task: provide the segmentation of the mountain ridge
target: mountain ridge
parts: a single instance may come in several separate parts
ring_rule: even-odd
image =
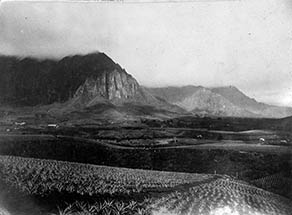
[[[179,87],[173,87],[149,88],[141,86],[136,79],[117,63],[104,53],[100,52],[94,52],[86,55],[73,55],[64,57],[59,60],[51,59],[23,58],[7,56],[0,56],[0,103],[17,106],[24,106],[49,105],[55,103],[60,103],[64,105],[59,109],[66,111],[70,111],[85,108],[93,107],[100,104],[111,104],[117,106],[126,106],[125,110],[130,110],[131,106],[135,107],[139,106],[143,107],[153,106],[147,110],[164,110],[178,114],[190,112],[194,114],[205,115],[247,117],[269,117],[278,118],[292,116],[292,108],[286,107],[279,107],[258,102],[254,99],[250,98],[234,86],[206,88],[207,87],[190,85]],[[140,108],[135,108],[142,112]]]
[[[31,58],[0,57],[0,103],[15,106],[24,106],[49,105],[57,102],[63,105],[56,105],[55,112],[59,109],[59,112],[65,112],[78,110],[101,104],[110,104],[122,106],[127,103],[128,104],[144,106],[150,106],[172,112],[184,112],[184,110],[163,100],[157,98],[149,93],[139,85],[136,79],[104,53],[98,53],[94,52],[84,56],[80,55],[67,56],[58,61],[56,60],[38,60]],[[128,106],[129,111],[132,109]]]

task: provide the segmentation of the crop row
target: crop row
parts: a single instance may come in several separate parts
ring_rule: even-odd
[[[275,174],[260,178],[252,181],[252,183],[256,185],[257,186],[267,189],[271,187],[288,186],[290,186],[291,188],[292,183],[292,179],[284,176],[282,173],[277,173],[279,174]]]
[[[248,215],[256,214],[277,215],[281,214],[286,215],[291,214],[292,207],[291,206],[291,201],[288,200],[279,196],[239,181],[220,178],[209,183],[201,184],[198,186],[191,187],[187,190],[182,191],[180,190],[167,194],[160,198],[154,201],[150,207],[153,208],[154,214],[159,214],[163,212],[167,214],[185,215],[186,214],[200,215],[213,214],[229,214]]]
[[[89,195],[102,194],[125,194],[136,193],[166,189],[170,189],[182,184],[186,184],[203,181],[212,178],[212,175],[181,173],[155,171],[132,169],[111,167],[60,161],[18,157],[12,156],[0,156],[0,170],[1,178],[6,183],[30,194],[38,194],[42,195],[52,192],[63,192],[85,194]]]
[[[279,173],[271,175],[265,177],[259,178],[250,182],[256,186],[272,192],[274,192],[289,198],[292,199],[292,180],[291,176],[286,176],[282,173]]]
[[[59,208],[58,212],[49,214],[51,215],[131,215],[149,215],[150,213],[150,209],[146,206],[147,202],[138,203],[138,202],[132,200],[132,201],[127,202],[115,200],[105,200],[102,202],[97,202],[93,204],[92,204],[85,202],[81,202],[77,201],[72,204],[68,204],[64,209]]]

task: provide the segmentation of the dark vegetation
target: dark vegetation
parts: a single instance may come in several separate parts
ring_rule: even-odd
[[[292,131],[292,127],[290,126],[292,119],[289,117],[281,119],[259,118],[251,118],[229,117],[205,117],[188,116],[184,117],[180,117],[166,120],[157,120],[145,119],[141,121],[151,127],[163,127],[186,128],[196,128],[212,130],[235,131],[242,131],[260,129],[278,131]]]

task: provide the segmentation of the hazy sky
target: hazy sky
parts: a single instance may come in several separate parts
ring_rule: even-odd
[[[189,3],[147,3],[141,4],[111,3],[68,3],[8,2],[2,3],[0,9],[0,53],[12,55],[59,58],[65,56],[79,53],[83,54],[98,50],[107,54],[137,79],[140,84],[150,86],[188,85],[186,84],[209,86],[234,85],[250,96],[265,102],[292,106],[292,0],[260,0],[222,1],[200,1]]]

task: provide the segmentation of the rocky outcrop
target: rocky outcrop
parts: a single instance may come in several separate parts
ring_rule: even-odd
[[[105,71],[101,72],[95,77],[91,77],[87,78],[85,82],[78,88],[74,96],[86,95],[89,99],[93,99],[98,96],[105,98],[109,100],[121,99],[122,100],[127,99],[134,98],[138,91],[139,85],[137,81],[131,76],[125,72],[115,69],[112,71]]]

